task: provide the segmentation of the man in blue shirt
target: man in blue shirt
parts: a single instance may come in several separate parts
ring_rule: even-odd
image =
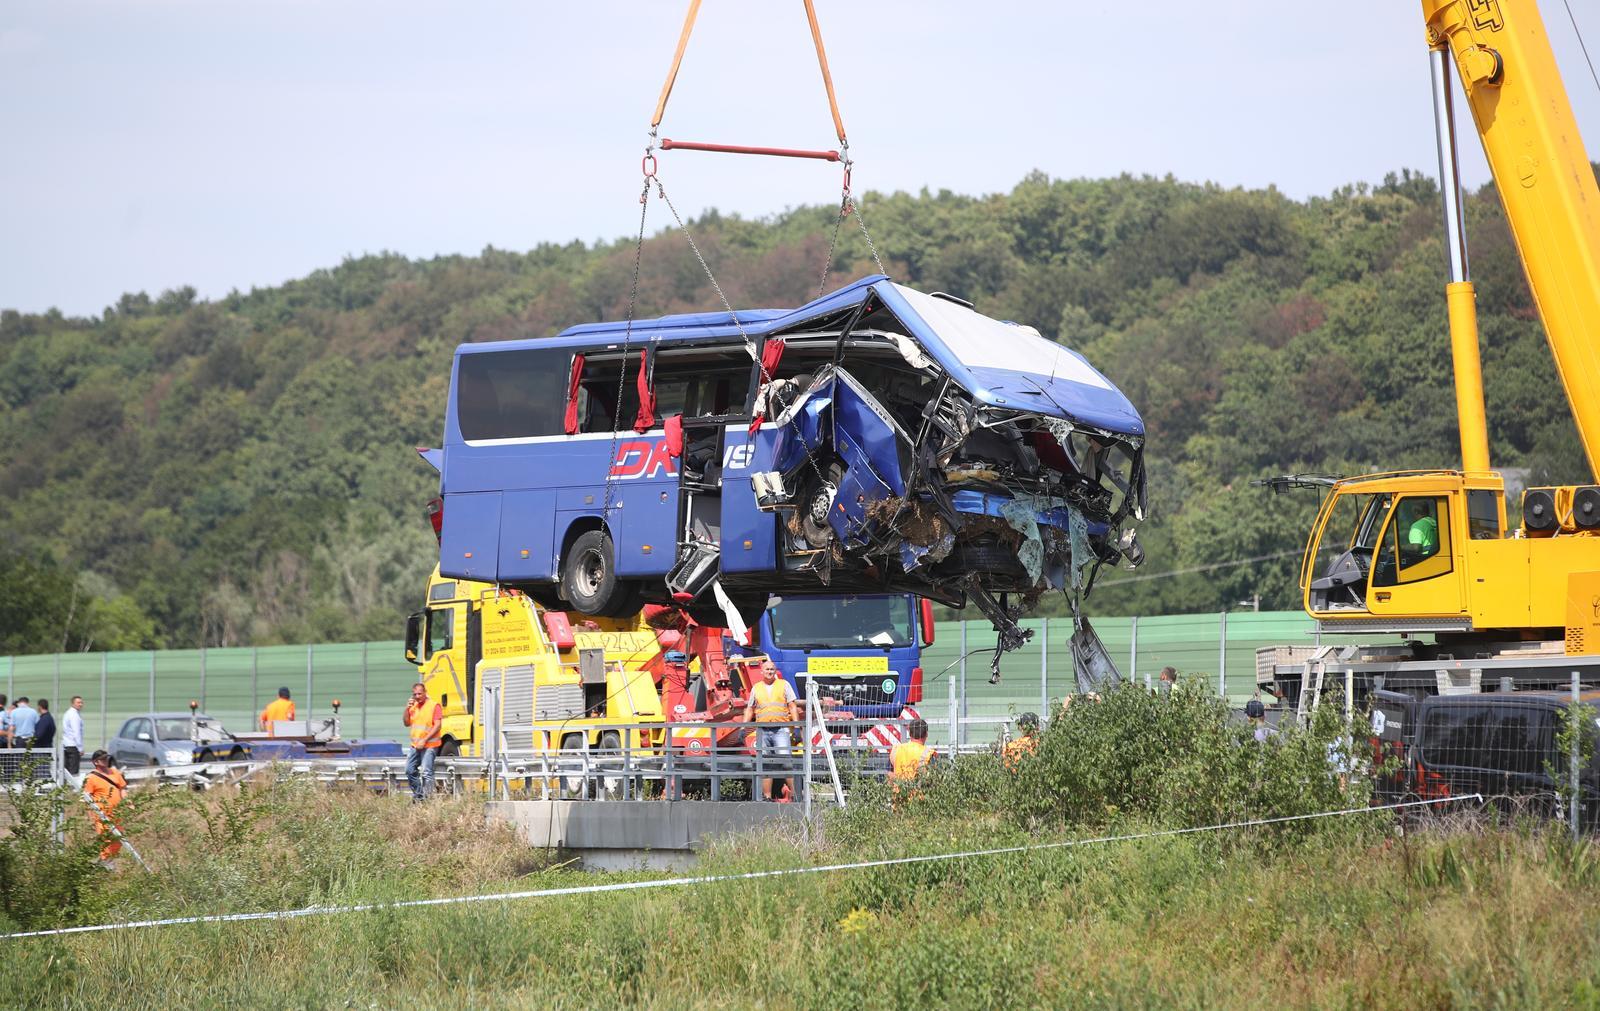
[[[16,707],[11,714],[11,725],[13,746],[31,746],[38,720],[38,712],[29,704],[29,700],[25,695],[17,698]]]

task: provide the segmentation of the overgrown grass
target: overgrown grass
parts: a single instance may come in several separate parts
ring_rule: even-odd
[[[39,1006],[204,1007],[913,1007],[1335,1006],[1340,1007],[1594,1006],[1600,1003],[1600,852],[1531,825],[1492,827],[1466,819],[1403,834],[1381,815],[1363,814],[1291,833],[1269,827],[1036,851],[1006,856],[668,889],[0,943],[0,972],[32,985],[27,1003]],[[865,786],[814,853],[791,831],[722,842],[703,856],[701,871],[717,873],[1072,838],[1352,801],[1330,777],[1316,735],[1278,742],[1272,767],[1199,697],[1158,713],[1132,698],[1109,698],[1058,722],[1034,759],[1014,774],[980,760],[935,774],[898,807]],[[537,887],[649,875],[590,875],[550,864],[503,831],[485,828],[477,805],[464,799],[416,807],[393,799],[285,783],[236,798],[215,794],[175,797],[147,812],[139,829],[156,876],[125,868],[96,882],[82,915],[105,919]],[[1127,763],[1161,739],[1180,751],[1111,775],[1078,765],[1072,738],[1102,761]],[[1197,797],[1169,787],[1165,770],[1192,779]],[[1066,781],[1081,795],[1068,801],[1050,791]],[[1299,795],[1282,785],[1309,777]],[[1207,748],[1215,762],[1188,761]]]

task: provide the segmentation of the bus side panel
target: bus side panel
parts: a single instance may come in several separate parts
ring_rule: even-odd
[[[764,425],[752,440],[740,426],[730,426],[726,437],[722,481],[722,541],[721,570],[727,573],[751,573],[776,571],[778,564],[778,522],[774,513],[763,511],[757,507],[750,479],[751,473],[771,468],[775,426]]]
[[[627,481],[613,490],[614,504],[621,510],[613,513],[618,575],[625,578],[664,577],[672,567],[677,555],[679,502],[679,484],[676,474],[667,474],[664,478]]]
[[[559,570],[553,538],[555,524],[556,492],[548,490],[530,491],[505,491],[501,512],[498,567],[500,581],[555,581]]]
[[[502,493],[498,492],[446,493],[440,553],[440,571],[442,576],[495,583]]]

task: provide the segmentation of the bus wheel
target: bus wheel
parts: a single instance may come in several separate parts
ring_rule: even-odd
[[[562,595],[580,613],[597,616],[614,616],[633,599],[630,588],[621,582],[616,575],[613,540],[603,531],[590,530],[578,536],[569,549],[562,565]]]

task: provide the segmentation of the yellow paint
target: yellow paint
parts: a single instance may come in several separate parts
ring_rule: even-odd
[[[812,657],[808,659],[807,671],[815,675],[844,675],[885,674],[889,672],[888,656],[884,655],[860,657]]]
[[[638,729],[625,731],[626,746],[647,747],[659,742],[660,730],[647,726],[664,720],[652,675],[643,669],[661,652],[656,636],[640,615],[627,618],[589,618],[573,614],[573,648],[558,650],[546,635],[542,609],[526,595],[504,592],[493,584],[441,578],[436,567],[428,583],[425,610],[450,616],[451,645],[435,652],[425,650],[418,678],[426,684],[430,697],[445,701],[442,735],[458,743],[462,756],[480,756],[483,732],[476,704],[468,705],[469,682],[475,692],[482,679],[468,677],[469,615],[478,616],[482,652],[477,667],[531,666],[535,687],[579,684],[578,653],[585,649],[603,649],[607,667],[607,709],[600,717],[552,723],[545,731],[545,738],[580,730],[598,747],[602,724],[638,723]]]
[[[1600,194],[1537,7],[1530,0],[1421,0],[1430,42],[1447,47],[1453,56],[1516,243],[1593,472],[1600,479],[1600,349],[1593,335],[1600,332]]]
[[[1584,655],[1600,651],[1600,571],[1569,575],[1567,587],[1567,618],[1565,639],[1566,655]]]
[[[1503,484],[1489,467],[1473,287],[1463,281],[1446,287],[1464,469],[1353,478],[1338,483],[1326,500],[1307,544],[1301,574],[1306,611],[1331,625],[1343,618],[1409,632],[1408,622],[1434,618],[1467,625],[1475,632],[1569,636],[1585,653],[1600,651],[1586,624],[1600,612],[1600,535],[1575,531],[1566,519],[1552,537],[1506,530]],[[1421,0],[1429,45],[1453,57],[1594,476],[1600,479],[1600,343],[1592,336],[1600,332],[1600,193],[1537,8],[1533,0]],[[1393,498],[1374,560],[1389,543],[1399,563],[1401,541],[1394,512],[1405,495],[1430,494],[1443,498],[1451,514],[1436,557],[1399,565],[1397,575],[1381,586],[1375,562],[1362,607],[1313,611],[1310,587],[1317,561],[1349,546],[1351,533],[1331,526],[1341,498],[1359,494],[1385,494]],[[1492,491],[1502,537],[1473,540],[1467,519],[1469,491]],[[1570,511],[1571,488],[1557,491],[1557,513]]]
[[[1470,281],[1449,283],[1446,288],[1463,471],[1479,473],[1489,471],[1490,464],[1474,286]]]

